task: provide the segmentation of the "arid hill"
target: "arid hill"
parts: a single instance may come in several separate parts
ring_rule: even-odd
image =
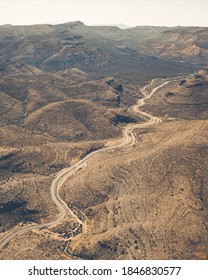
[[[154,115],[162,117],[168,119],[176,119],[197,120],[202,119],[207,120],[208,116],[207,108],[208,104],[208,69],[206,68],[194,74],[175,83],[173,90],[169,90],[169,85],[161,90],[159,94],[155,94],[147,103],[143,108],[147,111],[150,110]]]
[[[86,169],[69,180],[62,191],[62,195],[67,202],[77,207],[86,214],[88,231],[73,240],[70,246],[76,256],[93,259],[207,259],[207,232],[208,228],[207,221],[207,209],[208,181],[207,167],[208,163],[207,141],[208,137],[207,130],[207,109],[208,99],[207,68],[193,75],[167,85],[155,94],[142,109],[163,119],[163,123],[150,128],[137,130],[137,144],[133,147],[119,153],[102,155],[95,160],[90,161]]]
[[[183,62],[188,62],[201,63],[207,66],[208,45],[207,36],[208,28],[198,27],[177,27],[173,28],[167,28],[166,30],[162,30],[159,34],[154,35],[150,38],[146,38],[143,43],[141,48],[145,54],[150,53],[164,57],[170,57],[173,59],[177,59]]]
[[[138,27],[122,30],[117,27],[99,26],[100,27],[87,26],[80,22],[73,22],[57,25],[11,26],[0,26],[0,59],[11,59],[22,64],[29,64],[48,71],[53,72],[70,68],[78,68],[84,71],[100,77],[106,76],[127,77],[130,79],[135,78],[140,81],[150,78],[154,78],[156,72],[160,77],[193,71],[198,66],[189,62],[195,62],[205,65],[207,62],[207,51],[206,40],[207,28],[191,28],[143,27]]]
[[[8,229],[22,221],[39,221],[45,215],[43,211],[49,212],[50,203],[46,201],[50,199],[50,193],[45,194],[55,173],[61,169],[70,165],[91,151],[101,148],[108,139],[121,136],[123,126],[132,122],[142,121],[139,117],[129,113],[126,109],[131,102],[136,99],[139,89],[138,85],[121,84],[115,77],[107,77],[103,79],[91,80],[87,73],[75,68],[66,69],[54,73],[50,73],[28,64],[23,64],[9,60],[2,60],[0,64],[1,73],[0,80],[0,95],[1,99],[0,110],[0,175],[2,195],[0,203],[1,231]],[[36,185],[42,185],[40,193],[36,199],[31,199]],[[27,181],[31,183],[24,185],[23,179]]]
[[[208,237],[207,205],[208,195],[207,128],[208,58],[206,37],[208,29],[200,27],[157,27],[147,26],[123,29],[111,26],[86,26],[81,21],[55,25],[16,26],[6,25],[0,27],[0,227],[0,259],[7,259],[208,259]],[[44,224],[53,222],[60,214],[52,196],[52,183],[60,176],[60,172],[70,169],[70,177],[60,177],[57,192],[69,208],[65,219],[50,226],[40,227]],[[131,110],[136,103],[146,102],[137,110]],[[19,231],[19,233],[3,244],[8,235]],[[89,155],[89,159],[76,167],[80,160],[85,160]],[[151,98],[145,99],[152,92]]]

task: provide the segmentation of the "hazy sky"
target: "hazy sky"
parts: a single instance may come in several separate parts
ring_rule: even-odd
[[[170,26],[183,25],[208,26],[208,0],[0,0],[0,25],[7,24],[26,24],[49,23],[53,24],[79,20],[88,25],[122,23],[133,26],[138,25],[163,25]]]

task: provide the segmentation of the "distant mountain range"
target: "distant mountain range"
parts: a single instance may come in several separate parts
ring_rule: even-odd
[[[101,77],[107,74],[118,76],[118,64],[119,66],[119,75],[129,78],[139,76],[142,80],[144,71],[146,77],[154,77],[156,73],[160,75],[174,75],[175,72],[187,73],[199,68],[203,65],[207,65],[208,49],[208,43],[207,38],[208,32],[208,28],[196,27],[162,27],[142,26],[126,29],[121,29],[116,26],[87,26],[79,21],[55,25],[49,25],[17,26],[5,25],[0,27],[0,59],[8,59],[17,62],[34,66],[44,70],[54,72],[74,67],[93,73]]]
[[[100,24],[95,26],[116,26],[121,29],[123,29],[134,28],[132,26],[126,25],[122,23],[116,23],[118,24],[114,23],[115,24]]]

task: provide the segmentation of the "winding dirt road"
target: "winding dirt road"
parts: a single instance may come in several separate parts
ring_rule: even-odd
[[[114,151],[121,148],[133,146],[136,142],[134,130],[139,128],[143,128],[157,124],[161,122],[162,120],[147,113],[140,110],[140,107],[144,105],[146,100],[150,98],[157,91],[161,88],[168,84],[182,79],[184,77],[177,77],[170,80],[162,82],[160,85],[155,87],[149,91],[148,88],[151,88],[158,79],[153,79],[151,83],[142,88],[141,91],[143,95],[143,98],[138,100],[137,104],[129,107],[129,111],[137,113],[147,118],[149,120],[145,123],[139,124],[130,124],[125,127],[123,131],[123,136],[122,141],[120,144],[113,146],[100,149],[92,152],[76,163],[72,166],[68,168],[63,169],[57,174],[56,178],[52,181],[51,188],[51,196],[53,201],[56,205],[60,213],[58,217],[53,221],[48,222],[43,224],[35,225],[26,225],[20,224],[14,228],[7,234],[4,236],[0,242],[0,253],[7,244],[8,244],[11,239],[18,235],[34,229],[40,229],[46,227],[54,226],[61,223],[69,216],[75,218],[79,225],[81,225],[84,231],[85,224],[83,222],[66,203],[66,202],[62,200],[59,194],[60,189],[68,178],[85,167],[87,165],[87,161],[98,154],[103,153],[107,151]]]

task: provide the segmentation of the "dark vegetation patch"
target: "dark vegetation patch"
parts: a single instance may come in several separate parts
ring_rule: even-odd
[[[18,223],[23,222],[23,223],[30,222],[37,222],[39,221],[39,217],[40,211],[35,209],[27,209],[27,201],[19,199],[16,199],[18,200],[8,202],[3,204],[0,204],[0,221],[1,219],[0,229],[1,231],[5,231],[17,225]]]
[[[182,80],[181,81],[179,85],[181,86],[188,81],[184,79]]]
[[[136,120],[135,118],[122,115],[117,114],[115,117],[110,120],[112,124],[113,123],[115,125],[119,124],[117,123],[122,123],[126,124],[131,123],[135,123],[137,122],[137,118]]]
[[[198,87],[203,86],[203,82],[199,81],[201,82],[192,83],[194,84],[188,85],[185,87],[189,88]]]
[[[167,97],[174,96],[174,93],[170,92],[168,92],[164,95]]]
[[[123,85],[119,83],[114,79],[110,79],[112,80],[107,81],[107,84],[114,88],[115,90],[119,92],[123,92]]]
[[[12,153],[11,153],[4,155],[0,156],[0,161],[6,160],[11,158],[14,154]]]
[[[104,146],[100,144],[101,145],[94,145],[84,152],[82,156],[81,155],[81,159],[82,159],[89,154],[94,151],[95,151],[100,149]]]
[[[9,213],[13,211],[26,205],[26,202],[24,201],[19,200],[15,201],[10,201],[0,206],[0,214],[4,214]]]

